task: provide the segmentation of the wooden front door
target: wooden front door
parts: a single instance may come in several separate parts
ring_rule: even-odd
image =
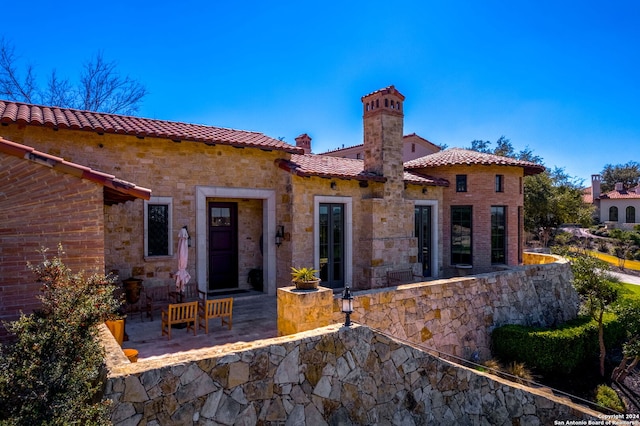
[[[238,288],[238,240],[237,217],[237,203],[227,202],[209,202],[209,271],[208,290],[214,290],[232,288]]]

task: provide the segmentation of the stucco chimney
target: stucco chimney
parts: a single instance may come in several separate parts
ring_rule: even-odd
[[[623,191],[624,189],[624,187],[622,182],[616,182],[615,185],[615,191]]]
[[[592,192],[592,199],[595,200],[599,198],[601,191],[601,175],[597,174],[593,174],[592,176],[591,174]]]
[[[311,137],[307,135],[309,134],[304,133],[295,138],[296,143],[296,147],[298,147],[304,149],[304,153],[306,154],[310,154],[311,152]]]
[[[363,106],[364,146],[364,171],[382,176],[387,179],[385,193],[389,195],[402,196],[404,186],[403,175],[404,171],[402,155],[403,151],[403,102],[405,98],[393,85],[366,95],[361,98]]]

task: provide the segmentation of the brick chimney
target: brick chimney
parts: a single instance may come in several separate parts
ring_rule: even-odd
[[[364,146],[364,171],[386,177],[387,181],[385,188],[385,198],[389,195],[402,197],[404,186],[403,176],[404,172],[402,155],[403,151],[403,102],[405,98],[393,85],[366,95],[361,98],[363,106]]]
[[[304,133],[295,138],[296,143],[296,147],[298,147],[304,149],[304,153],[306,154],[310,154],[311,152],[311,137],[307,135],[309,134]]]
[[[601,193],[601,175],[597,174],[593,174],[592,176],[591,174],[592,192],[592,199],[594,200],[598,199]]]

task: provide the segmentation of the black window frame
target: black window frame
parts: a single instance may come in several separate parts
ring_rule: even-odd
[[[609,209],[609,221],[614,222],[618,222],[619,218],[619,214],[617,206],[611,206]]]
[[[495,206],[491,206],[491,264],[507,264],[507,207],[502,205],[497,205]],[[498,214],[498,210],[501,210],[501,220]]]
[[[467,182],[467,175],[465,174],[459,174],[461,175],[456,175],[456,192],[467,192],[468,187]]]
[[[500,174],[496,174],[495,177],[495,192],[498,193],[503,193],[504,191],[504,175]]]
[[[451,227],[450,232],[451,242],[450,253],[452,265],[463,264],[473,265],[473,207],[469,205],[463,206],[451,206]],[[462,242],[468,237],[468,245],[466,245]],[[457,239],[460,243],[456,244]],[[468,246],[468,254],[467,249]]]
[[[170,243],[170,204],[164,203],[147,203],[147,240],[146,255],[149,257],[168,256],[171,254]]]

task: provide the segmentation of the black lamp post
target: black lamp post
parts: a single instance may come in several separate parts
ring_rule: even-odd
[[[345,315],[345,322],[344,327],[350,327],[351,325],[350,315],[353,313],[353,297],[350,291],[349,286],[346,286],[344,291],[342,295],[342,311]]]

